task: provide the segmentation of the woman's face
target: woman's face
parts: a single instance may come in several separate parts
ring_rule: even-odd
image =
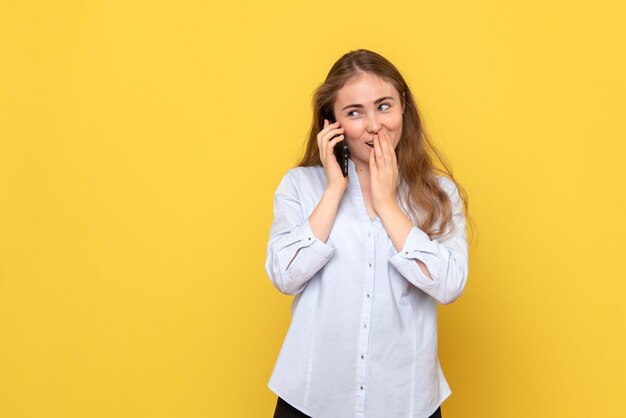
[[[344,136],[349,148],[351,157],[357,166],[363,167],[365,163],[369,168],[369,157],[371,148],[367,143],[373,141],[374,135],[379,133],[379,141],[383,132],[389,133],[394,150],[400,139],[402,131],[402,120],[403,106],[399,93],[392,84],[370,73],[361,73],[352,78],[338,91],[334,107],[334,114],[336,119],[344,129]]]

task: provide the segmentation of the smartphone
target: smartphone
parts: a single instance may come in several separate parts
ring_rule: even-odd
[[[348,160],[350,155],[348,146],[344,135],[344,139],[336,144],[334,147],[334,153],[338,163],[342,171],[343,176],[346,177],[348,176]],[[337,122],[332,114],[333,113],[326,113],[324,118],[328,119],[331,124]]]

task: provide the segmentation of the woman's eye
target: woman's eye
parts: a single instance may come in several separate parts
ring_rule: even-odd
[[[387,108],[381,110],[386,110],[390,107],[389,104],[384,103],[380,105],[380,107],[385,106],[387,106]]]
[[[352,114],[358,112],[356,111],[350,111],[348,114],[348,116],[356,116]]]

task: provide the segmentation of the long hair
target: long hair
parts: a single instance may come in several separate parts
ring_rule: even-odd
[[[304,153],[297,166],[320,166],[321,162],[317,142],[317,135],[323,127],[323,119],[332,113],[337,93],[350,78],[363,72],[373,74],[392,84],[396,89],[404,103],[402,134],[396,149],[399,179],[398,193],[409,211],[409,215],[421,230],[428,234],[431,239],[443,236],[449,225],[451,234],[454,226],[451,219],[452,207],[448,194],[441,188],[436,174],[447,176],[456,186],[463,203],[466,220],[468,216],[468,201],[466,191],[454,178],[452,171],[442,154],[432,143],[423,125],[413,94],[397,68],[381,55],[365,49],[359,49],[344,54],[331,68],[324,82],[314,91],[312,103],[313,117]],[[438,160],[442,168],[434,167],[433,156]]]

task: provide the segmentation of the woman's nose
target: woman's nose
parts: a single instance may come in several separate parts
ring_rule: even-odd
[[[375,134],[379,132],[382,126],[376,115],[368,115],[367,120],[366,129],[370,132]]]

